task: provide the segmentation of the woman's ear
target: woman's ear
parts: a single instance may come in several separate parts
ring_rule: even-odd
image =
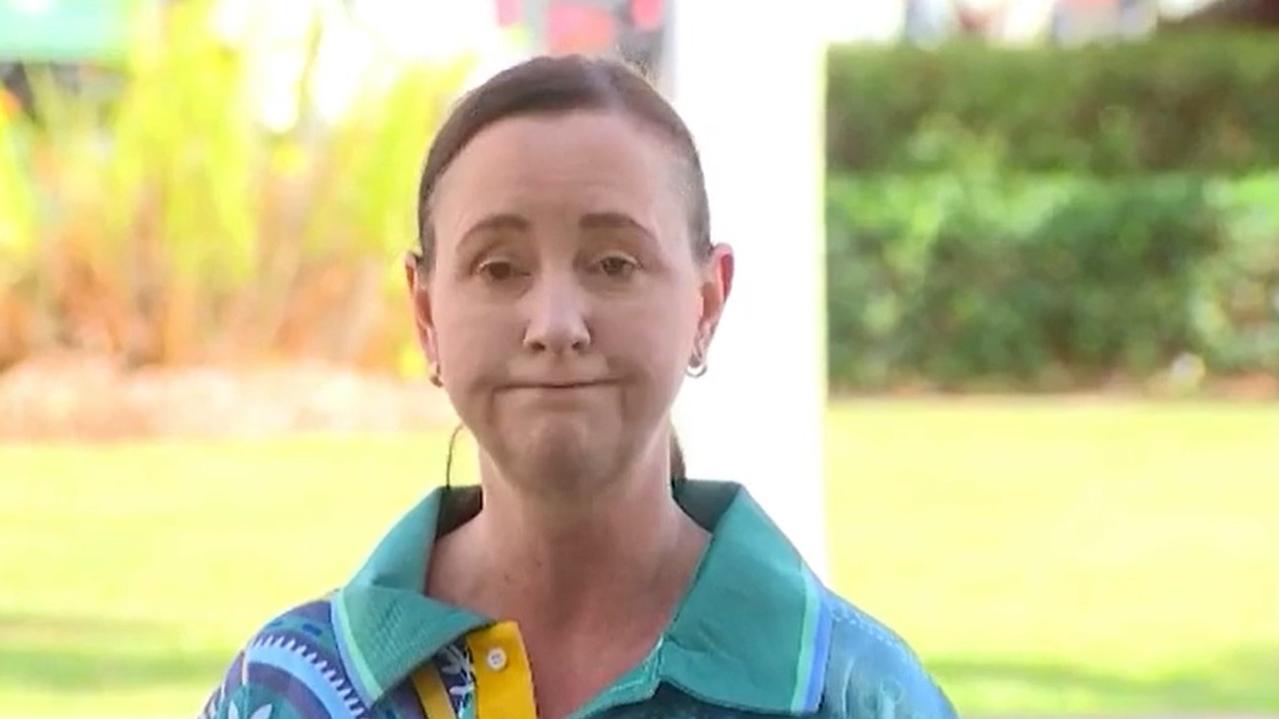
[[[706,350],[722,316],[723,311],[732,288],[735,265],[735,260],[731,246],[724,244],[716,244],[713,249],[711,255],[703,264],[701,290],[702,310],[698,326],[698,336],[702,351]]]
[[[423,260],[422,256],[417,251],[411,251],[405,254],[404,264],[405,274],[412,306],[415,329],[419,344],[429,363],[433,367],[438,366],[439,359],[431,310],[430,298],[427,286]]]

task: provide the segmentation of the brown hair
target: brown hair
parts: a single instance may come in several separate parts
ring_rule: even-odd
[[[579,110],[617,111],[662,135],[671,145],[684,166],[685,192],[688,200],[690,237],[695,258],[707,259],[711,252],[708,202],[700,160],[690,132],[673,108],[644,78],[620,62],[576,56],[538,57],[503,71],[463,97],[438,131],[427,155],[418,190],[418,238],[422,263],[428,271],[433,267],[435,239],[430,213],[432,196],[443,173],[463,149],[480,131],[500,120],[518,116],[563,113]]]
[[[711,254],[709,209],[703,170],[690,131],[669,103],[641,76],[617,61],[572,56],[538,57],[503,71],[463,97],[437,132],[427,156],[418,189],[418,268],[427,273],[434,267],[435,239],[430,212],[432,197],[441,177],[467,144],[486,127],[500,120],[518,116],[565,113],[580,110],[616,111],[657,132],[670,144],[681,162],[687,202],[691,249],[696,260],[706,260]],[[672,429],[670,452],[671,480],[677,489],[685,479],[685,464],[680,445]],[[450,440],[448,465],[451,465],[453,444]],[[446,484],[449,472],[446,464]]]

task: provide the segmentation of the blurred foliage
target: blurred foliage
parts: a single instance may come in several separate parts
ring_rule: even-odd
[[[1198,356],[1215,372],[1279,372],[1279,172],[1212,181],[1191,174],[1105,179],[1074,175],[1033,175],[959,168],[952,173],[831,177],[827,193],[830,366],[832,384],[848,388],[880,388],[921,379],[947,387],[1018,385],[1027,388],[1063,389],[1119,376],[1147,379],[1183,355]]]
[[[840,48],[831,54],[829,100],[828,268],[831,382],[838,388],[882,388],[917,380],[948,387],[1070,388],[1116,375],[1144,379],[1189,356],[1213,372],[1279,372],[1279,83],[1279,44],[1264,37],[1178,36],[1144,43],[1071,49],[1000,49],[957,44],[933,50]],[[119,354],[136,364],[301,355],[382,368],[405,367],[413,344],[395,255],[412,242],[414,184],[428,140],[467,65],[402,68],[391,83],[362,82],[366,92],[335,125],[312,116],[304,87],[297,126],[277,134],[258,123],[247,56],[211,33],[206,1],[169,3],[160,28],[146,27],[105,93],[72,89],[39,72],[33,74],[34,113],[0,103],[0,367],[49,348],[68,347]]]
[[[394,366],[410,339],[410,326],[394,309],[402,299],[402,278],[394,255],[411,246],[415,232],[412,202],[421,158],[447,104],[464,79],[465,59],[447,67],[403,67],[385,87],[372,82],[337,125],[326,124],[311,113],[305,86],[300,94],[301,122],[282,134],[262,127],[249,97],[252,68],[241,51],[220,40],[211,29],[210,2],[169,3],[157,26],[133,43],[115,92],[103,94],[71,89],[36,71],[33,75],[35,111],[0,110],[0,367],[52,346],[118,353],[135,364],[296,353],[377,366]]]
[[[1279,373],[1279,121],[1279,42],[1265,35],[1177,35],[1136,43],[1064,48],[1003,49],[962,43],[938,48],[837,48],[831,53],[828,98],[828,270],[831,383],[838,388],[878,389],[915,382],[957,389],[1068,389],[1114,379],[1145,381],[1176,373]]]
[[[1173,34],[1141,42],[1065,49],[1050,47],[999,49],[973,44],[955,44],[934,49],[846,47],[833,49],[829,63],[827,126],[829,166],[835,171],[938,171],[950,166],[950,136],[966,133],[989,139],[986,147],[1002,155],[1012,170],[1087,172],[1107,175],[1194,170],[1225,174],[1279,167],[1279,41],[1270,33],[1232,35]]]

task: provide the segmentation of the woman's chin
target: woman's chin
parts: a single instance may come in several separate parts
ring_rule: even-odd
[[[536,485],[539,491],[580,490],[599,481],[600,476],[611,473],[612,462],[616,442],[610,441],[611,433],[583,417],[561,416],[533,418],[522,428],[511,458],[517,466],[504,473],[524,477],[524,481]]]

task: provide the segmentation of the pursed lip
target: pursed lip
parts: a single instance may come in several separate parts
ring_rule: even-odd
[[[566,390],[581,389],[604,386],[613,384],[613,380],[600,379],[596,380],[560,380],[538,381],[522,381],[509,383],[504,389],[518,390],[523,389],[552,390]]]

